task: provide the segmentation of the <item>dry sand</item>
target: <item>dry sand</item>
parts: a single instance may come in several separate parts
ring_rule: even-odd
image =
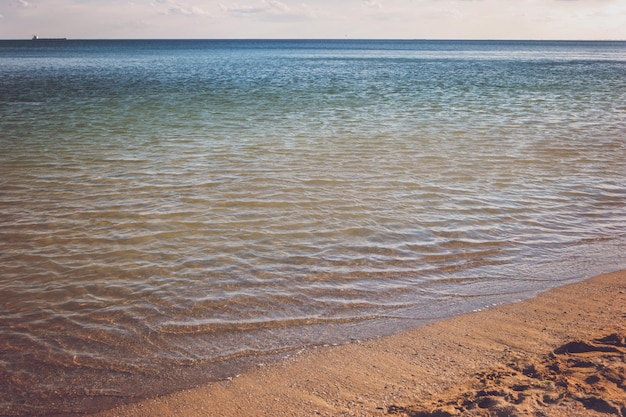
[[[432,416],[626,416],[626,270],[551,290],[527,301],[453,318],[414,329],[398,335],[350,345],[317,349],[292,356],[279,362],[258,367],[233,379],[121,407],[97,414],[101,417],[122,416],[395,416],[425,417]]]

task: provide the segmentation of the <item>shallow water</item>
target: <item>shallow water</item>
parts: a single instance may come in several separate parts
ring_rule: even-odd
[[[626,266],[626,42],[228,41],[119,41],[1,42],[0,50],[0,414],[21,415],[87,411],[228,376],[240,363],[253,364],[266,354],[387,334],[432,320],[524,298],[548,288]]]

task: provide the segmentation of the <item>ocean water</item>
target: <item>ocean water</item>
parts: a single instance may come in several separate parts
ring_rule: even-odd
[[[243,368],[308,347],[376,337],[446,317],[523,299],[544,290],[626,266],[626,42],[312,41],[69,41],[0,41],[0,415],[73,415],[230,376]]]

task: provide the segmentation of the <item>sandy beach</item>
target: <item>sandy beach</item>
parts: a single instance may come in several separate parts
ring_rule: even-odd
[[[243,36],[164,39],[155,35],[79,38],[59,32],[68,42],[32,42],[33,34],[0,41],[0,389],[0,416],[76,417],[88,414],[166,416],[494,414],[509,415],[543,409],[622,414],[621,380],[622,330],[599,324],[625,321],[605,304],[624,305],[613,284],[582,284],[579,290],[561,289],[536,301],[505,307],[557,287],[626,268],[625,99],[626,41],[563,40],[411,36],[396,38],[317,37],[251,38]],[[287,12],[269,1],[248,0],[263,3],[258,15],[214,6],[224,17],[248,20]],[[498,2],[456,2],[454,6],[490,7]],[[399,1],[428,8],[439,8],[439,3]],[[160,8],[193,0],[160,1]],[[171,19],[189,19],[192,15],[173,13]]]
[[[626,416],[626,271],[619,271],[548,291],[529,300],[456,317],[421,327],[393,336],[349,345],[320,348],[295,354],[277,363],[265,364],[232,379],[98,413],[97,417],[132,416],[405,416],[415,417],[436,416]]]

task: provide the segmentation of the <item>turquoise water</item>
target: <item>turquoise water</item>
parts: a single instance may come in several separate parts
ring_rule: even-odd
[[[626,42],[312,41],[0,41],[0,415],[77,414],[226,377],[273,354],[287,354],[299,348],[379,336],[445,317],[529,297],[539,291],[626,266]]]

